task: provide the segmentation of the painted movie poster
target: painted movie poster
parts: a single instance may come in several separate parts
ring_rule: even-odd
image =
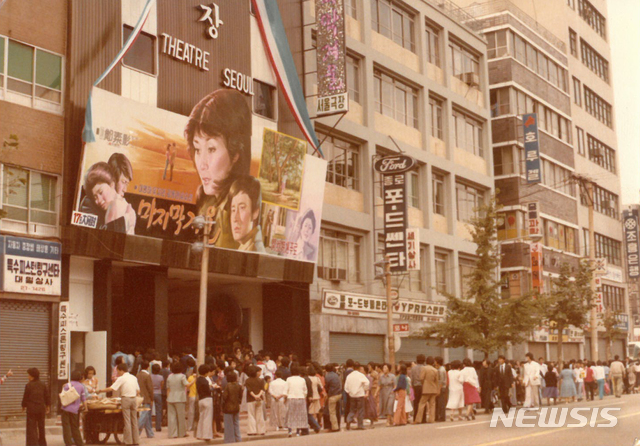
[[[236,90],[226,89],[215,90],[195,104],[189,116],[182,116],[94,88],[92,93],[89,136],[85,145],[72,224],[102,230],[193,242],[196,236],[192,220],[199,214],[213,222],[208,244],[213,247],[262,253],[309,261],[316,261],[317,240],[324,189],[324,181],[326,161],[307,155],[304,141],[265,128],[262,138],[253,138],[258,147],[252,147],[252,113],[247,98]],[[315,224],[310,238],[302,239],[296,225],[302,211],[313,208]],[[306,256],[300,253],[300,248],[281,243],[293,240],[305,247]]]

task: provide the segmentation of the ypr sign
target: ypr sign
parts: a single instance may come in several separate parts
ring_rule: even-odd
[[[541,163],[539,149],[539,143],[538,122],[536,113],[532,113],[530,114],[524,114],[522,118],[523,122],[524,143],[526,164],[526,175],[527,183],[537,183],[541,182]]]
[[[344,11],[344,0],[316,0],[317,36],[317,73],[318,83],[317,116],[325,116],[340,113],[346,113],[348,109],[348,93],[346,77],[346,57]]]
[[[69,302],[61,302],[59,306],[58,338],[58,380],[64,380],[68,379],[69,369],[69,355],[70,335],[68,321],[70,313],[69,308]]]
[[[638,248],[638,217],[636,212],[628,210],[623,211],[623,226],[625,238],[626,252],[626,259],[628,275],[629,278],[636,278],[640,277],[639,251]]]
[[[408,219],[406,197],[406,189],[405,172],[413,166],[414,162],[413,158],[405,155],[381,158],[374,165],[375,170],[382,174],[383,207],[384,211],[384,252],[390,261],[391,273],[402,273],[407,271],[407,239],[406,241]]]

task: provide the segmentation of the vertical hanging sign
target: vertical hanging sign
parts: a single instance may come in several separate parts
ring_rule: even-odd
[[[415,228],[408,228],[406,231],[407,251],[408,267],[408,271],[421,271],[420,254],[419,229]]]
[[[392,273],[403,273],[407,271],[408,264],[407,259],[407,239],[406,241],[408,219],[406,197],[406,188],[405,173],[413,167],[415,160],[405,155],[380,158],[374,165],[374,169],[382,175],[382,183],[384,218],[384,252],[390,261]]]
[[[69,314],[69,302],[61,302],[59,306],[58,340],[58,380],[64,380],[68,379],[69,371],[69,355],[70,335],[68,323]]]
[[[625,238],[626,252],[626,260],[628,277],[634,279],[640,277],[639,251],[638,244],[638,217],[636,212],[629,210],[625,210],[623,213],[623,226]]]
[[[317,77],[318,81],[317,116],[324,116],[348,112],[348,93],[346,77],[346,57],[344,11],[344,0],[316,0],[317,41]]]
[[[530,248],[531,261],[532,283],[532,288],[540,293],[544,292],[543,291],[543,247],[542,243],[531,243]]]
[[[526,177],[527,183],[540,183],[542,179],[541,176],[541,163],[539,149],[539,143],[538,122],[536,113],[522,115],[523,125],[524,142],[526,165]]]
[[[541,228],[541,225],[539,213],[539,202],[531,202],[527,204],[528,233],[531,238],[539,238],[543,236]]]

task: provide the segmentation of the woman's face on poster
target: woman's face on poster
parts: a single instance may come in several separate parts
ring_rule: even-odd
[[[124,197],[124,196],[127,191],[130,181],[124,174],[120,174],[120,178],[116,184],[116,191],[120,196]]]
[[[193,141],[195,164],[199,174],[204,191],[206,195],[217,195],[219,191],[219,184],[227,178],[234,164],[238,158],[237,154],[232,161],[229,153],[224,138],[220,136],[211,137],[200,133],[195,135]]]
[[[97,183],[93,188],[91,192],[94,201],[102,210],[106,211],[110,203],[115,199],[117,194],[112,184],[102,183]]]
[[[313,224],[311,218],[306,218],[302,223],[300,235],[302,239],[305,243],[309,243],[314,231]]]

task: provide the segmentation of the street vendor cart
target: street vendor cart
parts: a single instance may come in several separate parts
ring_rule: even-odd
[[[83,428],[85,441],[86,444],[106,444],[112,436],[116,444],[122,444],[121,439],[124,429],[124,422],[121,407],[120,409],[119,399],[111,398],[104,400],[88,404],[88,410],[85,415]],[[149,408],[138,407],[138,413],[150,410]]]

